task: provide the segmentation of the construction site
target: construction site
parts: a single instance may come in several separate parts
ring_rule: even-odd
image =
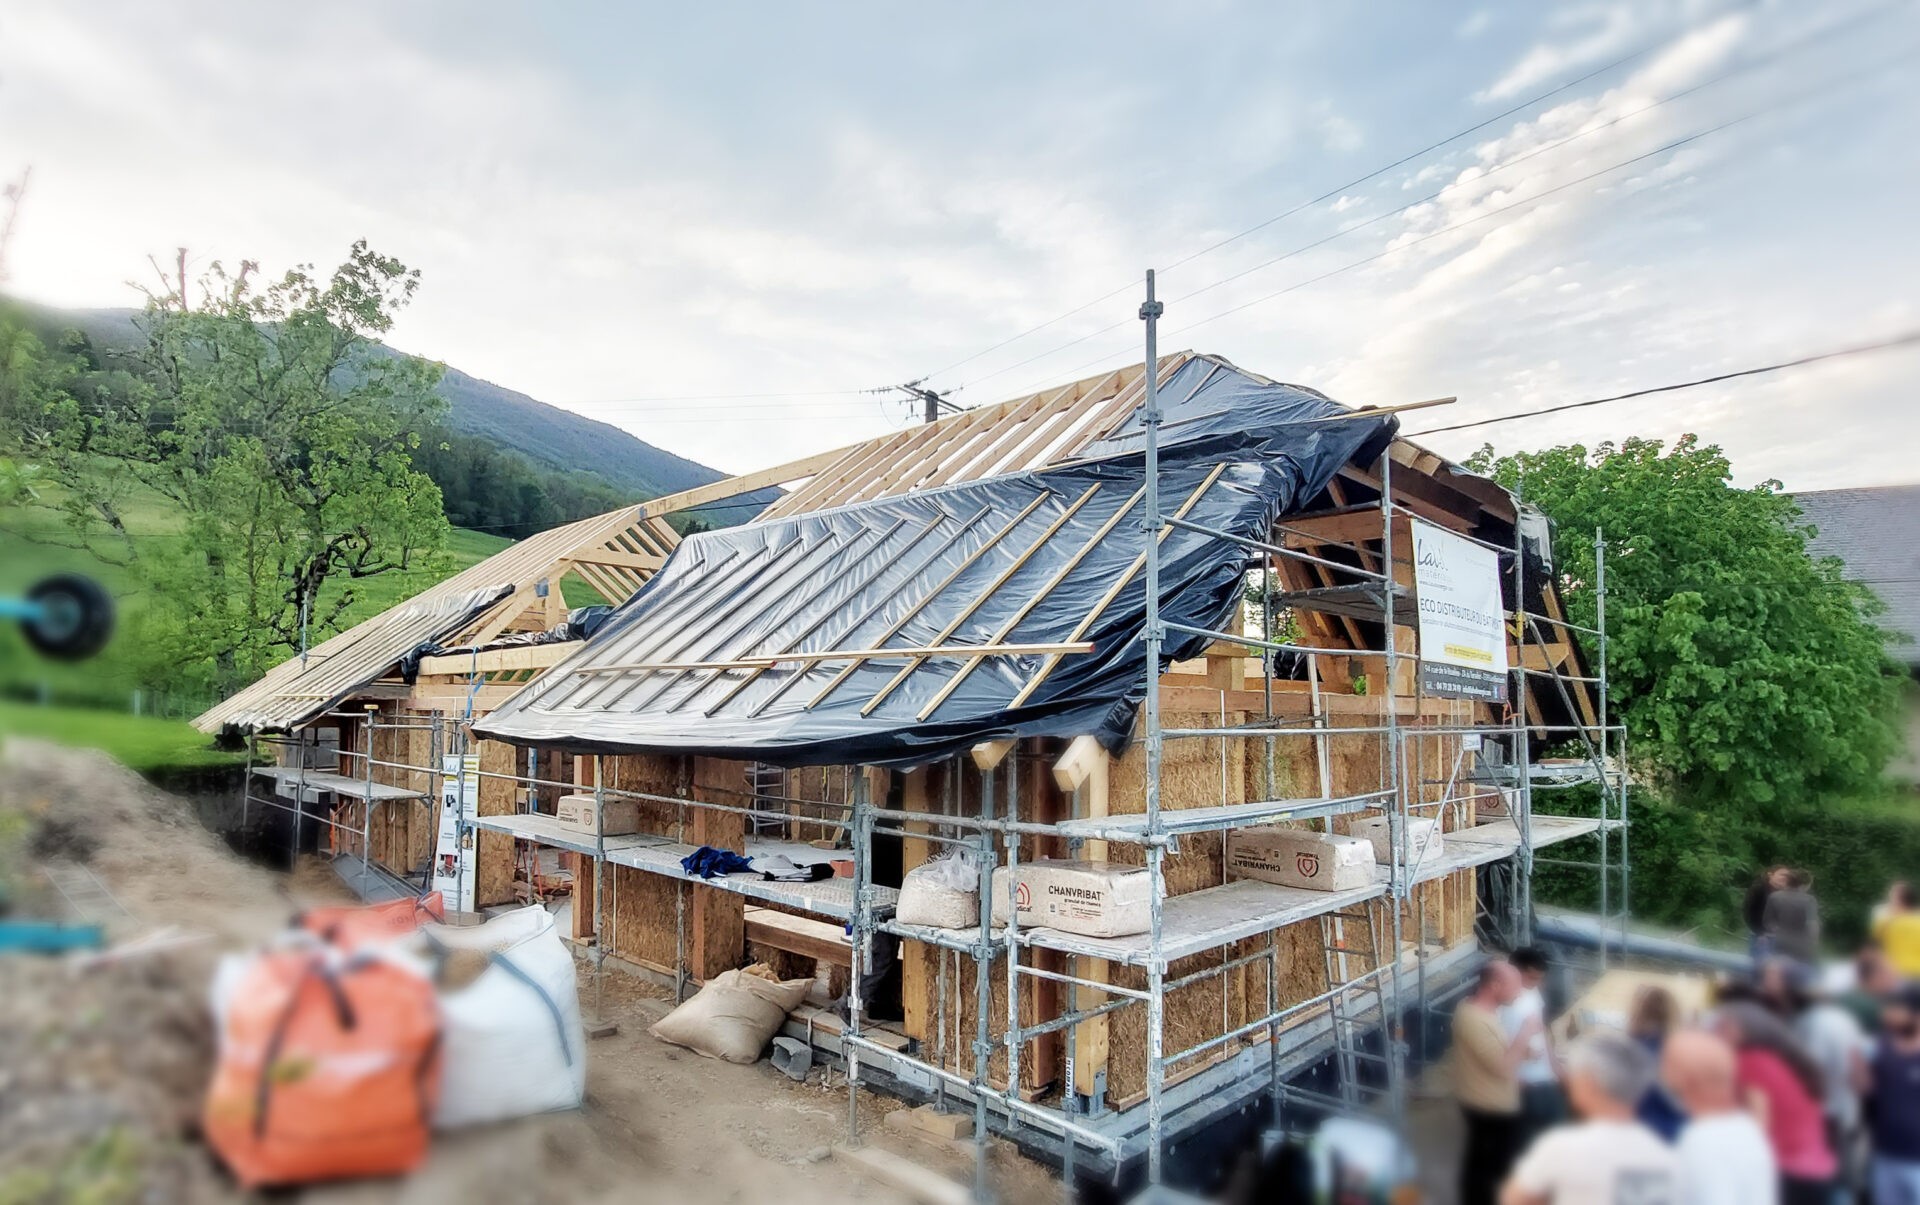
[[[1568,620],[1545,519],[1508,491],[1398,436],[1398,414],[1453,399],[1352,408],[1204,354],[1157,355],[1150,282],[1143,363],[555,529],[522,542],[285,663],[195,722],[255,750],[237,826],[253,841],[328,860],[351,893],[374,904],[439,892],[451,917],[543,904],[555,913],[587,976],[581,1007],[591,1032],[609,991],[639,981],[681,1003],[750,966],[803,989],[775,1032],[764,1080],[825,1067],[845,1086],[843,1147],[860,1148],[879,1098],[974,1151],[966,1196],[997,1193],[989,1144],[1006,1140],[1077,1192],[1219,1191],[1199,1169],[1343,1114],[1403,1125],[1411,1080],[1445,1048],[1437,1014],[1459,996],[1484,954],[1534,939],[1533,867],[1550,860],[1587,866],[1600,885],[1595,962],[1603,966],[1628,917],[1627,754],[1608,709],[1603,535],[1594,532],[1600,628]],[[680,539],[669,518],[773,486],[784,491],[749,522]]]

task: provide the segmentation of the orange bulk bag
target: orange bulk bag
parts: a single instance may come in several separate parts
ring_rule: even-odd
[[[216,1068],[204,1109],[204,1131],[211,1146],[245,1188],[402,1173],[416,1168],[427,1153],[430,1123],[439,1089],[441,1028],[434,988],[425,977],[397,963],[368,958],[347,959],[333,950],[262,953],[238,981],[224,1013]]]
[[[365,945],[411,934],[425,922],[445,923],[442,894],[436,891],[423,896],[404,898],[366,906],[328,906],[309,909],[296,919],[297,926],[346,951],[355,951]]]

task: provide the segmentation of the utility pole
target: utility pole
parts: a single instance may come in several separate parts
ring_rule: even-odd
[[[926,377],[895,385],[866,391],[877,395],[900,391],[923,404],[923,423],[930,424],[938,421],[944,410],[953,413],[960,413],[963,409],[948,400],[946,394],[925,386]]]

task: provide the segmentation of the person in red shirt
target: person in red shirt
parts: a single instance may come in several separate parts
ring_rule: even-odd
[[[1827,1137],[1823,1108],[1824,1088],[1821,1072],[1786,1024],[1757,1004],[1743,1001],[1724,1005],[1714,1013],[1714,1029],[1737,1050],[1736,1083],[1744,1104],[1752,1112],[1765,1132],[1780,1172],[1780,1205],[1830,1205],[1839,1165]]]

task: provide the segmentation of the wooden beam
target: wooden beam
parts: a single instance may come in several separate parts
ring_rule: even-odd
[[[1302,549],[1331,544],[1357,549],[1369,544],[1379,544],[1383,534],[1382,514],[1378,505],[1367,505],[1360,508],[1311,516],[1285,518],[1276,524],[1284,547]],[[1395,539],[1397,544],[1408,527],[1406,519],[1396,519]]]
[[[910,606],[877,639],[882,644],[905,628],[930,602],[996,546],[1008,534],[1054,494],[1044,489],[1024,507],[950,570],[948,574]],[[859,665],[857,661],[842,670],[808,701],[807,709],[817,706],[855,672]]]
[[[1080,641],[1055,644],[941,645],[786,653],[711,661],[640,663],[582,667],[570,672],[583,676],[626,673],[770,668],[785,663],[816,663],[824,661],[859,661],[900,657],[923,659],[935,657],[970,658],[1089,654],[1094,651],[1093,643]]]
[[[1102,596],[1076,626],[1070,638],[1076,640],[1084,636],[1145,564],[1147,554],[1143,547],[1126,570]],[[1060,658],[1051,654],[1009,704],[1008,710],[1019,707],[1037,689],[1058,665]],[[1174,513],[1174,518],[1183,518],[1223,474],[1227,466],[1223,463],[1216,466]],[[1176,528],[1164,526],[1156,538],[1162,543]]]
[[[573,887],[571,903],[571,936],[578,941],[590,942],[595,934],[594,915],[597,899],[595,876],[596,862],[591,855],[568,851],[562,855],[572,871]]]
[[[415,688],[405,699],[406,706],[415,710],[446,711],[458,717],[463,715],[470,703],[475,716],[492,711],[529,684],[525,683],[483,684],[476,690],[467,683],[452,684],[423,684]]]
[[[936,645],[950,637],[1018,572],[1032,556],[1050,541],[1057,531],[1093,498],[1100,488],[1097,483],[1088,488],[1068,506],[1019,554],[944,625],[934,638]],[[862,708],[861,716],[869,715],[875,709],[927,659],[924,655],[916,655],[908,665],[900,669]]]
[[[577,551],[569,558],[574,562],[624,567],[651,573],[659,568],[665,558],[655,555],[621,551],[599,546]]]
[[[1084,541],[1079,549],[1033,592],[1031,596],[989,636],[989,641],[996,643],[1004,640],[1079,564],[1094,548],[1098,547],[1144,495],[1144,487],[1132,495],[1094,532]],[[982,662],[976,658],[965,664],[917,714],[917,720],[926,721],[958,687]]]
[[[761,907],[744,907],[743,912],[745,940],[834,965],[852,968],[852,953],[850,939],[841,925]]]
[[[1070,742],[1066,750],[1055,763],[1053,770],[1056,784],[1062,792],[1069,793],[1077,790],[1097,772],[1104,773],[1110,755],[1092,734],[1083,734]]]
[[[902,982],[903,1028],[907,1035],[926,1044],[932,1036],[933,960],[942,956],[940,949],[916,942],[903,942],[901,962]],[[909,812],[932,813],[933,767],[921,767],[905,772],[902,784],[902,809]],[[910,822],[903,826],[902,851],[902,871],[904,875],[932,859],[934,843],[925,836],[932,831],[930,824]],[[950,773],[943,764],[941,773]]]
[[[862,442],[705,485],[656,498],[641,505],[636,513],[642,519],[662,516],[700,504],[722,500],[810,476],[832,466],[845,457],[864,448],[867,442]]]
[[[1061,768],[1067,768],[1067,777],[1074,778],[1083,818],[1097,820],[1110,816],[1110,779],[1111,755],[1090,735],[1081,735],[1070,744],[1066,755],[1055,766],[1056,781],[1065,789]],[[1073,1079],[1071,1090],[1086,1097],[1099,1092],[1099,1078],[1108,1066],[1110,1050],[1109,1016],[1101,1016],[1074,1026],[1072,1055]],[[1095,982],[1111,982],[1111,964],[1104,960],[1078,956],[1073,960],[1076,977]],[[1075,1005],[1084,1009],[1106,1004],[1108,996],[1094,989],[1076,989]],[[1109,853],[1106,841],[1088,841],[1082,846],[1081,856],[1090,861],[1105,861]]]
[[[971,756],[976,768],[984,772],[996,768],[1014,748],[1016,741],[1012,738],[1002,738],[975,744],[971,750]]]
[[[549,668],[584,646],[577,641],[489,650],[474,654],[448,654],[421,658],[419,673],[420,678],[454,677],[464,681],[476,672],[481,674]]]

